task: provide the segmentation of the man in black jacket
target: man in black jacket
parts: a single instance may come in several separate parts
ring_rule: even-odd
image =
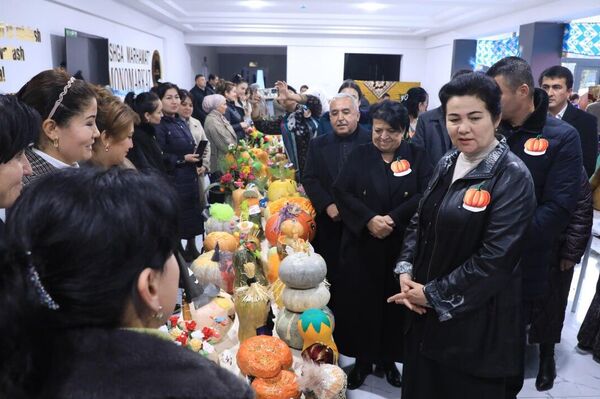
[[[192,95],[193,99],[193,112],[192,116],[197,119],[203,124],[204,124],[207,114],[203,109],[202,105],[204,98],[208,95],[212,94],[208,88],[206,78],[203,74],[198,74],[195,78],[195,86],[189,91]]]
[[[573,75],[569,69],[560,65],[556,65],[543,71],[539,78],[539,85],[549,95],[549,111],[551,115],[568,123],[574,127],[579,133],[582,148],[583,162],[588,178],[592,176],[595,171],[598,151],[597,121],[596,117],[588,113],[573,106],[569,100],[570,95],[572,94],[573,80]]]
[[[548,96],[542,89],[534,89],[534,82],[530,66],[520,57],[507,57],[494,64],[486,73],[495,79],[502,91],[502,122],[499,128],[506,138],[511,150],[524,162],[529,169],[534,181],[537,207],[524,241],[521,263],[523,278],[523,301],[525,324],[531,323],[531,316],[535,301],[543,298],[549,286],[550,255],[557,242],[560,235],[567,227],[580,195],[580,180],[582,168],[581,147],[578,132],[568,124],[548,115]],[[510,381],[511,392],[506,397],[516,397],[523,385],[524,373]]]
[[[317,233],[314,242],[316,252],[323,256],[327,264],[327,278],[332,284],[332,292],[335,293],[335,282],[336,278],[342,229],[342,225],[338,208],[334,201],[332,187],[349,153],[357,146],[371,141],[370,133],[358,125],[360,116],[358,102],[350,95],[341,93],[335,96],[330,103],[330,119],[334,134],[318,136],[310,141],[303,176],[303,186],[317,212],[316,222],[318,226]]]

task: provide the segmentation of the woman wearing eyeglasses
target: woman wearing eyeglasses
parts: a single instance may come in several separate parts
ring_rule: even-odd
[[[372,112],[373,118],[372,143],[361,145],[350,154],[334,185],[334,193],[344,226],[341,244],[340,274],[336,282],[335,295],[332,299],[336,309],[336,320],[335,339],[341,353],[356,358],[356,363],[348,377],[348,389],[357,389],[372,371],[373,363],[384,373],[387,380],[393,386],[401,386],[401,376],[394,363],[402,360],[402,322],[404,311],[385,302],[388,296],[398,291],[398,282],[393,273],[395,260],[399,254],[405,229],[414,213],[432,171],[432,167],[421,150],[402,139],[409,126],[409,116],[406,108],[397,102],[385,101],[373,106]]]

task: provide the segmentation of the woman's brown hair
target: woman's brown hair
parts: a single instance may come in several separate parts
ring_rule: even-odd
[[[96,123],[99,131],[105,133],[107,137],[113,138],[117,141],[124,140],[128,135],[132,133],[129,128],[132,123],[136,125],[140,123],[139,115],[136,112],[105,88],[99,87],[94,87],[95,92],[98,104],[98,111],[96,119]]]

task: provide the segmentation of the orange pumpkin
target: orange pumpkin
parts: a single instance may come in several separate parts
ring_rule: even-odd
[[[290,368],[293,362],[292,353],[286,343],[277,337],[262,335],[248,338],[241,343],[238,352],[236,356],[237,364],[243,374],[247,376],[251,376],[259,378],[273,378],[279,375],[282,371]]]
[[[316,232],[316,225],[313,218],[307,213],[301,210],[298,214],[290,218],[299,223],[303,230],[301,234],[297,237],[311,242]],[[280,214],[276,214],[269,217],[265,226],[265,235],[271,246],[276,246],[279,235],[282,234],[281,227],[288,220],[281,221]],[[288,237],[294,237],[292,235]]]
[[[548,148],[549,144],[548,140],[545,139],[540,135],[535,138],[532,138],[526,141],[525,146],[525,152],[530,155],[543,155]]]
[[[224,232],[212,232],[205,237],[204,242],[204,247],[206,251],[214,250],[218,242],[220,250],[224,251],[235,252],[239,245],[239,242],[237,238],[231,234]]]
[[[264,150],[260,148],[252,148],[251,150],[253,154],[261,163],[266,164],[267,164],[269,160],[269,156],[267,152]]]
[[[316,212],[312,204],[308,198],[300,197],[284,197],[274,201],[270,201],[267,206],[268,211],[268,215],[273,215],[279,212],[286,205],[291,203],[299,205],[302,210],[303,210],[314,218],[316,216]]]
[[[489,192],[481,188],[481,185],[469,188],[465,194],[463,201],[463,207],[468,210],[475,212],[479,212],[485,210],[487,206],[491,201],[491,196]]]
[[[300,398],[301,394],[295,373],[284,369],[278,376],[269,379],[257,378],[250,384],[256,393],[256,399],[295,399]]]
[[[407,160],[398,158],[398,159],[391,163],[391,169],[393,172],[395,177],[396,176],[404,176],[410,173],[411,169],[410,163]]]

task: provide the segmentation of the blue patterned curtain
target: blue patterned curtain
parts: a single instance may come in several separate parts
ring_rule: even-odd
[[[510,38],[497,40],[478,40],[477,43],[476,57],[475,64],[477,65],[489,67],[501,59],[508,56],[520,56],[519,47],[519,36],[514,36]]]
[[[568,53],[589,56],[600,56],[600,23],[572,23],[566,25],[563,43],[563,52]]]

